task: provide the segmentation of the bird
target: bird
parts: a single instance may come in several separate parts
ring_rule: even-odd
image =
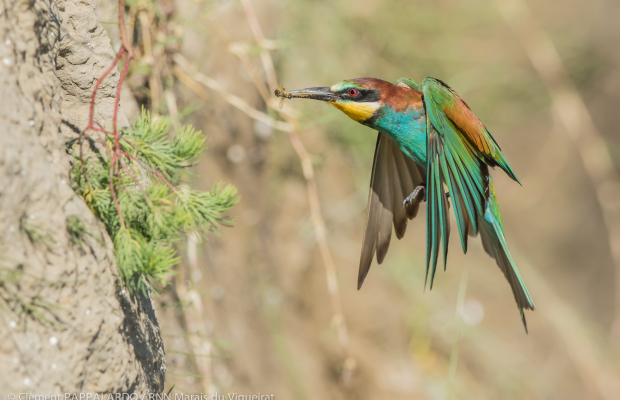
[[[410,78],[400,78],[392,83],[377,78],[360,78],[344,80],[330,87],[314,87],[286,92],[283,88],[276,89],[275,95],[284,99],[302,98],[323,101],[341,111],[351,119],[378,132],[373,162],[365,229],[360,260],[357,288],[361,288],[375,256],[379,265],[383,262],[387,253],[393,229],[398,240],[404,236],[408,221],[416,217],[421,202],[426,202],[427,238],[425,288],[430,274],[430,288],[432,289],[441,247],[444,266],[446,270],[450,228],[449,208],[453,208],[463,253],[467,253],[468,237],[480,235],[483,248],[496,262],[510,284],[526,334],[528,330],[524,310],[534,310],[535,306],[507,246],[495,189],[489,168],[498,167],[516,182],[520,183],[493,136],[468,105],[455,91],[439,79],[428,77],[420,83]]]

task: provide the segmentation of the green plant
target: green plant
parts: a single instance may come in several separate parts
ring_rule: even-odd
[[[193,190],[181,183],[181,172],[192,164],[205,148],[205,139],[201,132],[187,125],[180,127],[174,134],[170,134],[171,124],[166,120],[153,121],[144,110],[141,118],[133,128],[116,135],[101,130],[97,146],[91,154],[83,156],[80,148],[69,151],[74,158],[71,173],[71,184],[74,191],[82,196],[91,210],[104,224],[114,244],[114,250],[121,277],[130,291],[143,290],[151,277],[165,285],[165,277],[171,273],[171,267],[178,262],[174,245],[184,233],[197,235],[218,229],[220,225],[231,223],[222,214],[233,206],[238,200],[235,187],[217,184],[209,191],[205,192]],[[78,241],[83,235],[78,226],[72,223],[72,229]]]

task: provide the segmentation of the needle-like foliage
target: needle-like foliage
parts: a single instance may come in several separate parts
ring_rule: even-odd
[[[114,249],[121,277],[130,291],[141,290],[154,279],[165,285],[165,277],[171,273],[171,268],[179,261],[173,244],[179,240],[184,233],[199,235],[231,223],[222,214],[231,208],[238,200],[236,189],[229,185],[216,184],[209,192],[197,191],[181,184],[181,171],[191,165],[205,148],[205,139],[201,132],[195,130],[190,126],[182,126],[171,136],[171,124],[163,120],[153,121],[147,112],[143,112],[142,116],[135,126],[120,135],[120,153],[112,166],[111,161],[115,147],[113,135],[105,135],[97,142],[89,140],[91,152],[80,157],[79,144],[73,146],[70,153],[73,157],[71,173],[71,182],[73,190],[82,196],[91,210],[104,224],[114,244]],[[118,200],[118,209],[115,205],[111,185]]]

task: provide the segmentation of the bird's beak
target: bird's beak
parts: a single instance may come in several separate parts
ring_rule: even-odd
[[[289,99],[296,98],[305,98],[312,99],[329,102],[333,102],[338,100],[338,96],[332,92],[330,87],[312,87],[314,88],[309,88],[285,92],[278,90],[275,91],[275,96]]]

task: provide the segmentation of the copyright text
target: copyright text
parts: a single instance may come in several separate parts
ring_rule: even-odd
[[[107,394],[99,393],[61,393],[49,395],[36,394],[32,393],[9,393],[6,400],[275,400],[274,394],[263,394],[259,393],[249,394],[232,393],[222,394],[200,394],[190,395],[179,393],[172,394],[168,393],[167,394],[151,393],[139,395],[135,393],[131,394],[127,393],[111,393]]]

